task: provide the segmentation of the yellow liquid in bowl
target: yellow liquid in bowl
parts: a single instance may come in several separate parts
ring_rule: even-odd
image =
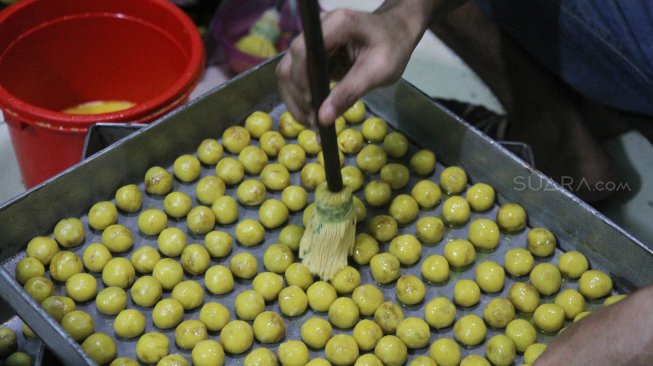
[[[63,110],[64,113],[75,114],[98,114],[109,113],[124,110],[132,107],[136,104],[131,102],[125,101],[110,101],[98,101],[88,102],[72,107]]]

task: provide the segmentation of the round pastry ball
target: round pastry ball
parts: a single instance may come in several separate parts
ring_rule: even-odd
[[[135,279],[136,274],[134,267],[128,259],[121,257],[110,259],[109,261],[105,266],[102,272],[102,277],[103,283],[107,286],[113,286],[125,289],[131,286]]]
[[[96,297],[97,291],[97,281],[95,277],[87,273],[76,273],[66,280],[65,288],[67,296],[68,296],[77,302],[86,302]]]
[[[49,264],[53,257],[58,251],[58,246],[57,242],[53,239],[48,237],[42,236],[38,236],[31,239],[28,243],[26,250],[26,256],[34,258],[38,260],[45,266],[49,265]]]
[[[450,326],[454,321],[457,311],[455,305],[448,299],[444,297],[437,297],[426,303],[424,310],[424,319],[430,326],[436,329],[442,329]]]
[[[52,317],[60,323],[65,315],[75,310],[76,308],[75,302],[71,298],[64,296],[49,296],[43,300],[40,304],[43,309]]]
[[[537,359],[546,349],[548,345],[541,343],[536,343],[529,346],[524,353],[524,362],[530,364],[534,364]]]
[[[307,267],[300,263],[293,263],[285,270],[285,276],[286,282],[289,287],[294,285],[299,287],[306,291],[309,287],[314,281],[313,276],[310,272]]]
[[[360,285],[361,279],[360,273],[354,268],[350,266],[346,266],[335,274],[333,278],[330,281],[331,283],[339,294],[350,294]]]
[[[214,215],[216,223],[223,225],[228,225],[234,223],[238,219],[239,213],[239,208],[235,200],[230,196],[223,196],[216,199],[212,205],[211,210]]]
[[[303,166],[306,160],[306,152],[299,145],[293,144],[287,144],[280,148],[277,158],[280,164],[282,164],[291,172],[299,171]]]
[[[239,319],[245,320],[249,321],[254,319],[265,310],[265,301],[263,297],[257,292],[253,290],[245,290],[236,296],[234,303],[235,311]]]
[[[158,362],[169,353],[169,340],[167,336],[161,333],[155,332],[150,332],[141,336],[138,341],[136,347],[136,354],[139,360],[144,363],[153,364]]]
[[[409,317],[400,322],[397,328],[397,336],[409,349],[417,349],[425,347],[429,344],[430,336],[431,334],[429,326],[424,320],[414,317]]]
[[[159,235],[162,230],[166,228],[167,224],[167,218],[166,214],[162,211],[157,209],[147,209],[140,214],[138,218],[138,225],[140,232],[146,235],[150,236]]]
[[[496,335],[486,343],[485,351],[487,359],[494,365],[499,366],[507,366],[512,364],[516,357],[516,353],[515,346],[511,340],[504,335]]]
[[[580,293],[592,300],[607,296],[612,292],[613,286],[613,281],[607,273],[599,270],[588,270],[582,274],[579,280],[578,285]]]
[[[39,303],[46,298],[52,295],[54,289],[54,285],[52,281],[46,277],[40,276],[30,278],[25,284],[24,288],[27,293],[38,303]]]
[[[240,320],[233,320],[227,323],[220,333],[220,343],[226,352],[237,355],[246,352],[252,346],[254,339],[254,334],[252,328],[247,322]]]
[[[333,302],[329,308],[328,314],[330,322],[336,327],[342,329],[350,329],[358,322],[359,316],[359,309],[352,299],[344,297],[340,297]]]
[[[386,335],[378,341],[375,350],[375,355],[382,361],[384,365],[393,366],[399,366],[405,364],[407,357],[407,347],[397,336],[391,335]]]
[[[204,274],[211,264],[211,259],[208,251],[202,244],[191,244],[183,250],[180,261],[185,271],[190,274],[195,276]]]
[[[268,199],[260,206],[259,211],[259,219],[261,223],[265,228],[270,229],[274,229],[279,227],[288,220],[289,211],[286,205],[282,202],[278,200],[274,199]]]
[[[325,349],[325,356],[333,365],[351,365],[355,362],[359,355],[358,345],[352,336],[347,334],[336,334],[327,343]]]
[[[265,186],[261,181],[254,179],[247,179],[240,184],[237,190],[236,194],[239,202],[244,205],[249,206],[256,206],[260,205],[265,201],[266,197],[266,190]]]
[[[469,188],[466,194],[467,199],[471,208],[475,211],[481,212],[489,210],[494,204],[495,198],[495,192],[493,188],[487,184],[483,183],[476,183]]]
[[[121,311],[114,320],[113,328],[116,336],[127,339],[131,339],[140,336],[143,332],[145,328],[145,318],[143,314],[137,310],[131,309],[127,309]]]
[[[505,282],[505,273],[503,267],[493,261],[486,261],[481,263],[476,267],[475,274],[475,280],[481,289],[483,291],[487,293],[496,293],[502,290]]]
[[[215,340],[208,339],[198,342],[192,349],[191,357],[193,365],[198,366],[211,366],[215,365],[220,366],[224,364],[224,359],[225,357],[223,347]]]
[[[316,132],[307,129],[300,132],[298,136],[298,144],[304,149],[306,153],[310,155],[314,155],[318,154],[321,150],[321,146],[317,138]]]
[[[176,159],[173,165],[173,171],[176,178],[183,182],[188,183],[193,181],[197,179],[201,172],[201,165],[200,160],[193,156],[189,154],[185,154]]]
[[[117,348],[114,340],[110,336],[105,333],[101,333],[94,333],[85,339],[81,346],[82,348],[91,359],[100,365],[107,364],[115,358],[117,353]]]
[[[218,295],[222,295],[228,293],[232,291],[234,287],[234,278],[232,273],[229,268],[225,267],[221,265],[214,265],[208,269],[205,273],[205,286],[209,292]],[[243,265],[247,265],[244,262]]]
[[[301,337],[303,342],[315,349],[321,349],[325,347],[327,342],[331,337],[332,333],[332,327],[329,322],[319,317],[314,316],[306,320],[301,326]]]
[[[343,116],[348,123],[353,124],[358,124],[363,121],[365,117],[366,109],[365,104],[361,100],[357,100],[354,104],[343,113]]]
[[[81,342],[94,332],[94,324],[93,317],[84,311],[79,310],[75,310],[66,314],[62,319],[61,324],[65,331],[73,337],[76,341]],[[3,336],[2,332],[0,330],[0,339],[7,342],[7,338]],[[15,333],[13,342],[15,342]],[[0,348],[5,347],[3,344]],[[0,328],[1,329],[8,329],[6,328]]]
[[[537,331],[530,322],[524,319],[515,319],[508,324],[505,331],[506,336],[511,339],[515,346],[516,350],[520,352],[524,352],[527,347],[532,344],[536,342],[537,338]]]
[[[397,298],[402,304],[409,305],[415,305],[419,303],[424,299],[426,291],[425,287],[423,283],[420,279],[415,276],[409,275],[404,275],[398,279],[396,286],[396,294]]]
[[[391,203],[388,211],[391,216],[400,224],[405,225],[411,222],[416,218],[419,211],[419,207],[416,201],[410,195],[404,194],[400,194],[393,199]]]
[[[383,166],[380,172],[380,176],[383,181],[388,182],[393,190],[403,189],[408,183],[410,178],[410,173],[408,169],[405,165],[396,163],[390,163]]]
[[[171,297],[178,300],[183,306],[185,310],[191,310],[196,308],[202,305],[204,298],[204,290],[202,286],[196,281],[191,280],[187,280],[179,283],[174,287],[171,293]]]
[[[399,132],[394,131],[387,134],[384,139],[383,144],[384,149],[388,155],[394,158],[401,158],[407,153],[409,144],[407,138],[403,134]]]
[[[506,327],[508,323],[515,318],[515,308],[509,300],[502,298],[494,298],[486,305],[483,312],[485,321],[490,327],[501,329]]]
[[[188,230],[192,233],[196,235],[202,235],[212,231],[215,225],[216,221],[216,216],[213,211],[209,208],[205,206],[196,206],[190,210],[188,214],[186,219]]]
[[[401,265],[397,257],[390,253],[381,253],[372,257],[370,264],[370,268],[372,276],[377,283],[383,284],[387,284],[399,278],[401,271]]]
[[[354,192],[358,191],[363,185],[365,179],[360,169],[353,165],[347,165],[341,169],[342,178],[343,180],[343,184],[348,187]]]
[[[394,217],[387,215],[379,215],[372,218],[368,224],[369,232],[377,241],[383,242],[387,242],[393,239],[397,234],[398,229],[398,225],[397,221]]]
[[[500,231],[498,226],[494,221],[484,218],[479,218],[471,222],[468,232],[469,241],[478,249],[492,251],[498,246],[500,239]]]
[[[144,179],[144,184],[146,192],[153,195],[164,195],[168,193],[172,189],[173,181],[173,176],[165,168],[158,166],[154,166],[146,171]],[[129,212],[136,212],[134,211],[126,211]]]
[[[557,267],[549,263],[540,263],[534,267],[530,274],[530,283],[543,295],[548,296],[558,292],[561,286],[561,282],[562,280],[561,275]]]
[[[306,293],[309,305],[312,310],[318,312],[327,312],[332,304],[337,298],[337,293],[334,287],[328,283],[323,281],[317,281],[310,285]]]
[[[242,252],[232,256],[229,267],[234,276],[244,279],[251,279],[256,275],[258,267],[258,263],[256,259],[252,254],[246,252]]]
[[[506,252],[504,259],[504,265],[507,272],[511,275],[515,277],[520,277],[529,274],[532,269],[534,265],[534,259],[532,255],[528,250],[521,248],[510,249],[510,250]]]
[[[176,327],[183,320],[184,312],[184,307],[179,300],[172,298],[168,298],[159,301],[155,306],[152,312],[152,319],[155,326],[161,329],[170,329]]]
[[[399,324],[404,318],[404,314],[401,308],[398,304],[391,302],[383,302],[377,309],[374,315],[374,319],[375,323],[379,325],[383,331],[384,334],[395,334],[397,328]]]
[[[364,265],[369,264],[373,256],[379,253],[379,245],[377,241],[370,235],[366,233],[361,233],[356,235],[351,257],[356,263],[360,265]]]
[[[285,288],[279,293],[278,300],[280,311],[285,315],[291,317],[298,316],[306,312],[310,299],[299,286],[290,286]]]
[[[503,230],[509,233],[514,233],[520,231],[526,227],[527,221],[527,216],[526,212],[521,205],[514,203],[510,203],[500,206],[499,211],[498,209],[496,220],[499,227]]]
[[[421,242],[428,244],[434,244],[442,240],[444,233],[444,223],[440,218],[432,216],[426,216],[419,219],[416,223],[416,234]]]
[[[302,366],[307,364],[309,360],[309,350],[303,342],[295,340],[290,340],[279,345],[277,352],[278,358],[282,365],[287,366]]]
[[[395,255],[402,265],[409,266],[418,262],[420,258],[422,250],[422,246],[415,236],[411,234],[403,234],[392,239],[389,248],[389,252]]]
[[[260,138],[264,133],[272,130],[273,126],[273,122],[272,118],[268,113],[261,111],[255,111],[245,119],[245,127],[252,137],[256,138]]]
[[[580,278],[583,273],[589,269],[589,263],[586,257],[581,253],[577,251],[570,251],[561,255],[558,261],[558,268],[563,276],[572,279],[576,279]]]
[[[137,185],[133,184],[129,184],[121,187],[116,191],[115,195],[115,199],[116,205],[121,211],[129,213],[135,213],[141,208],[142,204],[142,197],[141,192]],[[155,182],[150,182],[151,184]]]
[[[67,218],[61,220],[55,225],[54,234],[55,239],[62,247],[67,248],[75,247],[83,242],[85,235],[85,231],[83,223],[77,218]]]
[[[527,242],[528,248],[533,255],[540,257],[546,257],[550,256],[554,253],[556,245],[556,239],[554,235],[548,230],[544,228],[533,228],[528,231],[527,238]]]
[[[233,244],[233,240],[232,236],[228,233],[224,231],[211,231],[205,236],[204,245],[211,257],[216,258],[223,258],[229,255],[231,251]]]
[[[450,269],[448,260],[444,257],[439,255],[431,255],[425,259],[422,263],[421,268],[421,273],[425,280],[431,283],[444,283],[449,279]]]
[[[262,150],[271,158],[276,157],[281,149],[286,143],[284,138],[279,132],[275,131],[268,131],[261,136],[259,140],[259,145]]]
[[[253,330],[255,338],[260,342],[265,344],[268,343],[275,343],[284,339],[286,330],[285,321],[277,313],[269,311],[265,311],[256,316],[253,323]]]
[[[222,137],[222,141],[224,148],[232,154],[237,154],[241,152],[245,147],[250,145],[250,140],[251,136],[248,130],[241,126],[231,126],[225,130]]]
[[[352,295],[352,299],[358,307],[360,314],[366,316],[370,316],[374,314],[377,309],[384,301],[384,296],[382,291],[377,287],[372,285],[366,284],[358,287],[353,291]]]
[[[238,156],[238,160],[240,161],[244,168],[246,173],[250,175],[259,175],[268,162],[268,158],[266,153],[261,149],[259,147],[250,145],[241,150]]]
[[[127,296],[125,291],[123,289],[116,287],[106,287],[98,293],[96,297],[95,303],[97,310],[101,313],[105,315],[116,315],[122,310],[126,307]]]
[[[508,299],[513,305],[517,311],[528,313],[534,312],[540,302],[540,294],[534,287],[526,283],[517,282],[510,287],[508,294]]]
[[[252,284],[253,289],[259,293],[267,302],[272,301],[277,298],[279,294],[283,288],[283,279],[280,275],[270,272],[264,272],[257,275],[256,276],[253,281]]]
[[[446,168],[441,172],[440,177],[440,184],[445,193],[450,195],[453,194],[458,194],[464,191],[466,187],[467,181],[467,176],[464,170],[457,166],[451,166]]]
[[[389,202],[391,198],[392,191],[389,183],[381,180],[375,180],[368,183],[365,187],[364,192],[364,196],[366,201],[370,206],[377,207],[383,206]]]
[[[445,245],[444,252],[444,256],[448,261],[450,266],[456,268],[463,268],[468,266],[472,264],[476,257],[476,252],[474,247],[469,241],[462,239],[456,239],[449,242]]]
[[[279,130],[282,135],[287,138],[294,138],[298,137],[299,133],[305,130],[305,126],[296,120],[288,111],[282,113],[279,119]]]
[[[354,154],[359,153],[363,146],[363,136],[360,131],[353,128],[349,128],[344,130],[339,134],[337,138],[338,146],[341,151],[346,154]]]
[[[565,316],[568,319],[572,319],[585,310],[585,306],[586,304],[584,296],[579,292],[573,289],[565,289],[556,296],[554,303],[559,306],[564,310]]]
[[[15,272],[16,279],[19,283],[23,285],[30,279],[36,277],[42,277],[45,273],[45,268],[43,264],[38,260],[34,258],[29,257],[25,257],[16,263]]]
[[[484,339],[487,332],[487,328],[483,320],[478,316],[474,314],[469,314],[460,318],[454,325],[454,336],[457,341],[466,346],[471,347],[480,344]]]
[[[352,334],[360,350],[364,351],[368,351],[373,350],[377,343],[383,336],[383,331],[379,325],[375,322],[367,319],[363,319],[357,323],[353,330]]]
[[[533,318],[535,325],[541,330],[550,333],[556,333],[564,326],[565,316],[565,312],[563,308],[556,304],[542,304],[534,311]]]
[[[291,181],[291,177],[289,172],[287,168],[283,165],[278,163],[273,163],[265,166],[261,172],[260,176],[261,180],[268,190],[275,191],[283,190],[290,185]]]
[[[470,214],[470,208],[468,202],[463,198],[459,196],[452,196],[443,202],[442,211],[442,216],[444,220],[448,225],[453,226],[457,226],[461,225],[465,223],[469,220]]]
[[[480,300],[480,289],[476,282],[464,279],[457,282],[453,289],[454,302],[458,305],[462,307],[470,307],[476,305]]]
[[[222,145],[217,140],[213,139],[205,139],[199,144],[197,151],[197,155],[199,159],[203,164],[208,165],[215,165],[223,157],[224,149]]]
[[[201,309],[199,315],[199,319],[205,326],[208,330],[213,332],[220,331],[230,320],[231,316],[229,310],[223,305],[219,303],[215,302],[207,302]]]
[[[116,206],[112,202],[108,201],[102,201],[93,205],[90,209],[88,213],[88,222],[91,227],[96,230],[103,230],[108,226],[117,222],[118,218],[118,212]]]
[[[358,167],[364,172],[370,174],[375,174],[379,172],[382,167],[386,164],[387,160],[387,155],[385,151],[377,145],[371,144],[365,146],[357,155],[356,159]]]
[[[436,162],[436,158],[435,154],[431,150],[423,149],[418,151],[411,157],[410,162],[411,167],[414,173],[420,176],[425,176],[429,175],[434,171]]]
[[[367,140],[371,142],[379,142],[383,141],[386,136],[388,131],[388,127],[386,122],[382,119],[377,117],[370,117],[363,122],[361,129],[362,134],[365,138]]]
[[[460,348],[457,343],[453,340],[449,338],[439,338],[430,345],[429,352],[430,357],[434,359],[437,365],[442,365],[449,366],[454,365],[459,365],[461,361],[461,352]]]
[[[163,230],[159,235],[157,241],[157,246],[160,252],[164,255],[170,257],[175,257],[180,256],[187,243],[186,235],[183,231],[178,228],[174,227],[170,227]]]
[[[295,185],[291,185],[283,189],[281,197],[282,201],[290,211],[296,212],[301,210],[305,208],[308,200],[308,194],[304,188],[300,186]]]
[[[149,245],[145,245],[133,252],[131,256],[131,262],[137,272],[142,273],[151,273],[154,267],[161,257],[158,251]]]
[[[293,253],[291,249],[287,245],[279,243],[275,243],[267,247],[263,256],[263,260],[265,268],[270,271],[276,273],[284,273],[289,266],[293,263],[295,258]]]
[[[440,201],[441,195],[441,191],[439,186],[433,182],[429,180],[422,180],[413,186],[411,191],[411,195],[415,200],[418,204],[420,208],[425,210],[429,210],[437,206]]]
[[[53,280],[60,282],[64,282],[74,274],[82,272],[83,268],[83,262],[75,253],[68,251],[60,251],[54,255],[49,265],[50,275]]]
[[[222,180],[226,185],[235,185],[243,179],[245,173],[245,169],[242,163],[234,158],[230,157],[227,157],[220,160],[217,164],[215,170],[216,176]]]
[[[239,222],[236,226],[235,232],[237,241],[242,245],[248,247],[256,246],[264,241],[265,235],[265,229],[261,223],[255,220],[250,219],[246,219]]]
[[[324,167],[318,163],[312,162],[305,165],[301,170],[300,175],[300,179],[302,184],[306,189],[311,190],[316,190],[317,186],[326,181],[326,175]]]
[[[273,366],[278,365],[277,357],[272,351],[266,348],[257,348],[248,354],[245,358],[243,362],[243,366]]]

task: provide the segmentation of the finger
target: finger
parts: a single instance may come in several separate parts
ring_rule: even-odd
[[[322,30],[325,50],[327,54],[329,54],[348,43],[352,39],[359,35],[359,30],[357,25],[361,13],[347,9],[339,9],[328,13],[323,17],[322,24]]]
[[[301,94],[292,84],[288,84],[280,86],[280,92],[282,97],[286,103],[286,107],[293,117],[299,122],[303,124],[310,125],[311,120],[310,116],[314,114],[309,105],[305,103]]]
[[[380,52],[368,52],[361,53],[345,76],[331,91],[329,95],[322,105],[319,112],[319,121],[324,124],[332,122],[366,93],[373,88],[386,84],[395,77],[397,71],[392,67],[392,63],[385,58],[380,56]]]

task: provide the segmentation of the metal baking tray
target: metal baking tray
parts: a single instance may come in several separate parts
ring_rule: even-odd
[[[226,127],[240,123],[254,110],[275,110],[274,115],[280,113],[274,71],[277,58],[217,88],[151,125],[133,134],[56,177],[0,206],[0,294],[57,355],[63,363],[72,365],[93,364],[77,343],[25,293],[13,277],[14,264],[22,257],[26,244],[33,236],[49,233],[60,218],[73,216],[85,219],[85,214],[93,203],[112,198],[116,189],[125,184],[140,182],[146,170],[153,165],[170,166],[178,155],[194,151],[204,138],[220,136]],[[391,86],[374,91],[364,98],[368,109],[408,136],[416,145],[436,151],[440,163],[460,165],[466,170],[472,182],[484,181],[497,189],[499,203],[518,202],[529,212],[529,226],[545,226],[555,233],[562,250],[578,249],[587,255],[593,265],[610,273],[619,291],[626,292],[650,283],[653,278],[653,254],[648,248],[591,208],[493,141],[433,102],[404,80]],[[500,262],[507,248],[524,245],[525,232],[515,235],[503,235],[499,249],[492,253],[479,253],[477,261],[489,258]],[[310,311],[299,318],[286,319],[286,339],[298,339],[299,324],[312,315]],[[119,221],[131,228],[137,243],[154,243],[155,238],[142,237],[136,228],[135,218],[121,215]],[[240,281],[233,293],[223,296],[205,295],[205,301],[220,301],[230,303],[237,292],[249,286],[251,281]],[[428,286],[427,299],[451,293],[454,281],[449,281],[445,286]],[[112,318],[97,316],[96,330],[111,333]],[[120,342],[119,356],[133,356],[133,341]],[[466,228],[447,229],[444,241],[454,237],[466,237]],[[144,206],[162,207],[162,199],[144,195]],[[432,253],[442,253],[444,245],[424,246],[422,258]],[[424,304],[404,309],[406,316],[421,316]],[[235,245],[233,252],[250,251],[261,257],[264,246],[249,249]],[[452,273],[452,279],[471,278],[474,274],[470,270]],[[432,333],[432,340],[440,336],[452,337],[450,328]],[[175,182],[175,189],[191,193],[193,186]],[[266,243],[275,242],[279,229],[266,233]],[[482,312],[483,303],[473,308],[460,310],[460,314]],[[256,209],[241,210],[241,219],[256,216]],[[369,268],[361,268],[362,282],[371,282]],[[419,274],[418,264],[402,270],[402,274]],[[394,300],[394,289],[383,286],[386,300]],[[85,243],[93,242],[101,233],[88,231]],[[480,347],[463,350],[464,354],[484,352]],[[229,364],[241,364],[244,356],[230,358]],[[301,214],[291,215],[290,223],[301,222]],[[83,304],[79,307],[90,312],[95,308],[93,304]],[[496,212],[497,206],[489,212],[475,216],[492,217]],[[439,215],[439,208],[419,215]],[[168,226],[182,226],[183,222],[170,220]],[[212,174],[212,167],[203,167],[203,174]],[[432,177],[437,177],[444,166],[440,164]],[[401,229],[402,233],[414,231],[411,225]],[[508,279],[502,297],[514,279]],[[153,327],[150,319],[145,330],[150,332]],[[409,353],[409,359],[426,350]],[[277,304],[271,304],[266,309],[277,310]],[[175,352],[174,341],[171,337],[171,352]],[[189,236],[201,244],[203,238]],[[378,212],[369,209],[368,218]],[[572,288],[577,284],[569,282],[564,285]],[[189,351],[180,352],[189,358]],[[259,273],[264,269],[259,261]],[[149,315],[148,309],[138,309]]]

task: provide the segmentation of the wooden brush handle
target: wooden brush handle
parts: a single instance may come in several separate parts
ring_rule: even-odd
[[[302,23],[307,56],[307,68],[313,109],[315,113],[315,119],[319,127],[319,132],[328,187],[330,191],[335,192],[342,190],[343,186],[340,164],[335,123],[325,126],[318,122],[318,111],[329,93],[329,76],[327,62],[322,34],[318,0],[299,0]]]

